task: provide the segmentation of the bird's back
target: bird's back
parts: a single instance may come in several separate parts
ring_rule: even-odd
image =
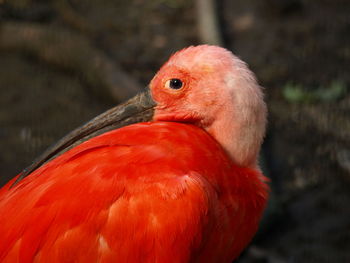
[[[267,198],[266,186],[259,172],[234,166],[225,153],[212,137],[200,128],[186,124],[167,122],[152,122],[132,125],[96,137],[63,154],[34,172],[14,187],[9,190],[10,183],[0,191],[0,262],[187,262],[229,262],[231,258],[238,255],[254,234]]]

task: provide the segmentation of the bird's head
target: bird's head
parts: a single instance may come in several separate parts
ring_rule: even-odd
[[[100,115],[81,127],[73,131],[50,148],[22,173],[18,180],[29,174],[48,160],[66,151],[74,145],[106,131],[140,121],[172,121],[188,123],[199,126],[212,135],[229,155],[234,163],[240,166],[255,167],[257,163],[257,157],[265,131],[266,119],[266,106],[263,100],[262,89],[257,83],[253,73],[248,69],[247,65],[229,51],[216,46],[201,45],[184,49],[174,54],[159,71],[152,80],[148,89],[121,105],[115,107]]]
[[[216,139],[229,154],[232,160],[237,164],[243,166],[255,166],[258,152],[265,132],[266,118],[266,106],[263,100],[262,88],[257,84],[254,74],[248,68],[246,64],[226,49],[215,46],[203,45],[184,49],[174,54],[155,76],[150,84],[151,93],[156,105],[153,119],[156,120],[192,123],[204,129]]]

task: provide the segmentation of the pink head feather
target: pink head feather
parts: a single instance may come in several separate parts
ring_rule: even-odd
[[[257,158],[265,131],[267,110],[263,98],[262,88],[258,85],[254,75],[248,68],[246,64],[228,50],[215,46],[201,45],[184,49],[174,54],[169,60],[159,71],[153,79],[150,86],[154,98],[158,103],[154,119],[185,122],[191,122],[203,128],[219,142],[236,164],[242,166],[257,167]],[[174,90],[167,88],[167,81],[173,78],[181,79],[184,85],[180,90]]]

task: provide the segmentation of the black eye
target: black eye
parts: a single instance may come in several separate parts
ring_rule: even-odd
[[[179,79],[173,78],[175,79],[171,79],[166,82],[166,87],[173,89],[181,89],[183,86],[183,82]]]

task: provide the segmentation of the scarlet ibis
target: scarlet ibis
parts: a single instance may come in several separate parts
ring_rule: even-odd
[[[239,255],[255,233],[268,196],[268,187],[257,162],[257,157],[264,134],[266,121],[266,109],[261,88],[257,83],[253,74],[244,63],[230,52],[220,47],[203,45],[187,48],[174,54],[150,82],[149,89],[122,105],[111,109],[69,134],[35,161],[32,165],[0,190],[0,262],[221,262],[230,262]]]

